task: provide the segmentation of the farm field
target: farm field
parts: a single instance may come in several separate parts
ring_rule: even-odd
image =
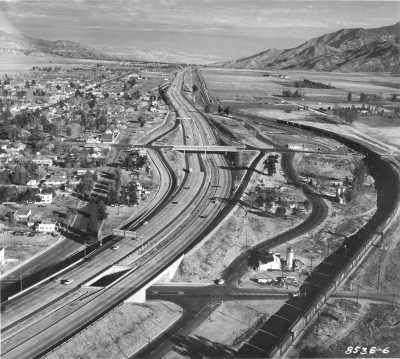
[[[314,121],[323,119],[327,114],[330,120],[348,124],[360,132],[392,145],[400,147],[400,94],[399,77],[388,73],[349,73],[302,71],[276,71],[240,70],[213,68],[206,68],[201,70],[209,92],[214,102],[224,108],[229,107],[230,113],[237,114],[250,114],[271,119],[290,120],[303,120]],[[341,118],[335,110],[344,108],[349,110],[354,107],[357,111],[357,115],[350,120]],[[301,86],[304,80],[308,80],[323,86],[332,88],[309,88]],[[283,97],[285,91],[293,92],[298,91],[298,97]]]

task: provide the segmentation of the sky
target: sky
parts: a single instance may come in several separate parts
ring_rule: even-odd
[[[153,0],[0,0],[0,30],[21,33],[35,37],[53,40],[71,40],[116,54],[128,54],[155,60],[189,60],[197,62],[207,62],[231,59],[250,55],[271,48],[287,48],[295,46],[313,37],[343,28],[360,27],[370,28],[393,24],[400,21],[400,1],[344,0]]]

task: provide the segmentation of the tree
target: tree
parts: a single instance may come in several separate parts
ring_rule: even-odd
[[[18,164],[14,169],[14,170],[11,175],[11,182],[14,184],[21,185],[25,185],[28,181],[28,173],[24,166],[23,166],[20,164]]]
[[[107,209],[105,204],[102,200],[96,203],[97,204],[96,215],[97,219],[99,222],[107,218],[108,216]]]
[[[69,126],[67,127],[66,128],[66,134],[69,138],[72,134],[72,131],[70,126]]]
[[[145,118],[144,120],[143,116],[139,116],[138,121],[140,125],[140,127],[144,127],[145,123]]]
[[[352,93],[350,92],[348,92],[347,97],[347,101],[350,102],[352,101]]]
[[[197,85],[195,84],[193,84],[192,89],[193,92],[197,92],[199,89]]]
[[[368,95],[364,93],[360,93],[360,97],[359,101],[362,102],[367,102],[368,100]]]
[[[229,115],[230,114],[230,110],[229,106],[226,106],[224,109],[224,114]]]
[[[91,174],[87,172],[81,179],[81,180],[77,186],[76,188],[76,192],[83,196],[87,195],[92,189],[94,184],[94,180],[92,175]]]
[[[391,101],[394,101],[392,102],[397,101],[397,96],[399,95],[395,94],[392,94],[391,99]]]

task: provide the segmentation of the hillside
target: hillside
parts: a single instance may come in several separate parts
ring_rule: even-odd
[[[77,42],[60,40],[54,41],[40,39],[18,34],[11,34],[0,31],[0,54],[19,54],[37,56],[52,55],[73,58],[92,59],[115,60],[116,58],[110,55],[102,53],[96,50],[83,46]]]
[[[371,29],[344,29],[312,39],[294,48],[282,50],[270,49],[248,57],[232,61],[223,65],[227,67],[257,69],[301,69],[325,71],[358,71],[373,72],[385,71],[400,72],[400,22],[394,25]]]

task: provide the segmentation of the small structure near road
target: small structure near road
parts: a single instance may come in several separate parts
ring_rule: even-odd
[[[282,267],[280,255],[279,257],[278,254],[272,252],[268,252],[268,253],[262,256],[259,257],[261,257],[258,262],[257,271],[282,270],[281,269]]]
[[[32,213],[31,209],[18,209],[14,214],[14,218],[15,222],[23,223],[27,223]]]
[[[5,263],[5,249],[6,248],[2,247],[0,249],[0,265],[4,265]]]
[[[36,227],[36,231],[46,233],[54,233],[56,230],[56,224],[55,222],[47,221],[43,221],[39,223],[38,223]]]

